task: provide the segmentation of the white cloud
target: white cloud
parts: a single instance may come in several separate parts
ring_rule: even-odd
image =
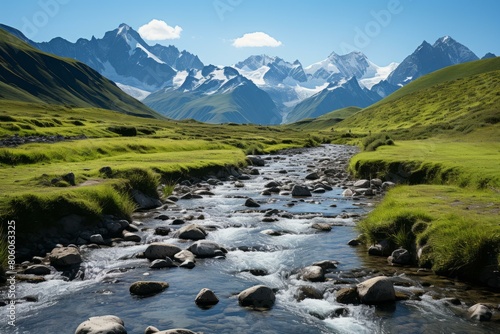
[[[232,44],[233,46],[238,48],[245,47],[277,47],[282,45],[282,42],[277,40],[274,38],[263,32],[255,32],[253,33],[249,33],[245,34],[241,37],[235,39]]]
[[[148,23],[140,27],[138,31],[142,38],[149,40],[160,40],[179,39],[183,29],[179,26],[171,27],[166,22],[161,20],[153,19]]]

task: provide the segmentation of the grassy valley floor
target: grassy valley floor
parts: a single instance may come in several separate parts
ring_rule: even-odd
[[[497,288],[500,280],[494,273],[500,262],[500,227],[498,218],[500,213],[500,142],[487,140],[490,138],[473,133],[465,139],[435,138],[426,140],[396,141],[395,145],[379,147],[376,151],[359,153],[351,161],[350,169],[357,177],[380,177],[406,183],[389,191],[383,201],[359,226],[369,244],[386,239],[394,248],[401,247],[410,250],[420,265],[430,267],[438,273],[450,276],[456,276]]]
[[[185,176],[206,175],[231,166],[240,167],[247,164],[246,154],[269,152],[292,147],[314,146],[335,139],[336,134],[327,133],[319,137],[301,130],[287,128],[233,124],[206,124],[188,120],[176,122],[162,119],[142,118],[96,108],[84,108],[12,101],[2,101],[0,105],[0,135],[4,138],[24,138],[31,135],[36,142],[13,147],[0,147],[0,215],[4,226],[8,220],[16,220],[17,235],[47,228],[68,214],[77,214],[95,221],[104,214],[128,219],[136,207],[131,198],[132,188],[157,199],[160,191],[167,194],[178,179]],[[63,140],[56,142],[44,142],[44,138],[55,137]],[[73,180],[65,176],[71,173],[75,176]],[[111,167],[106,171],[102,171],[102,167]],[[7,254],[0,255],[4,260]]]

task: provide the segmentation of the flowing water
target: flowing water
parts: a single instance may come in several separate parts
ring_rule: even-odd
[[[38,298],[38,302],[24,302],[17,305],[17,326],[14,330],[1,321],[0,333],[72,333],[80,323],[92,316],[112,314],[124,320],[128,333],[143,333],[145,328],[150,325],[163,329],[182,327],[205,333],[471,333],[493,333],[500,328],[496,323],[482,324],[469,321],[455,309],[435,297],[437,293],[459,288],[447,283],[439,290],[432,285],[426,285],[401,271],[394,270],[390,273],[404,283],[396,289],[423,296],[379,307],[343,305],[336,302],[334,290],[362,281],[379,273],[385,261],[365,256],[366,249],[347,246],[348,241],[356,237],[356,217],[365,213],[371,208],[369,199],[355,200],[342,197],[340,187],[302,200],[283,195],[264,196],[259,194],[269,180],[291,180],[302,184],[310,166],[321,164],[334,165],[349,158],[355,152],[352,147],[327,145],[304,151],[294,151],[272,156],[265,167],[259,167],[260,174],[244,181],[244,188],[236,188],[233,182],[225,182],[211,188],[214,196],[205,196],[201,199],[181,200],[175,206],[134,217],[142,223],[141,244],[123,243],[114,247],[88,250],[84,251],[85,280],[67,282],[59,277],[37,284],[17,284],[17,297],[32,295]],[[195,268],[150,269],[148,260],[135,258],[136,253],[144,251],[148,243],[154,241],[167,241],[187,248],[192,242],[154,235],[154,228],[170,223],[153,218],[163,213],[172,218],[203,214],[205,219],[192,221],[209,228],[208,238],[230,249],[225,259],[198,259]],[[255,284],[263,284],[277,289],[275,306],[269,311],[257,311],[239,307],[236,294]],[[297,279],[296,270],[322,260],[337,260],[339,267],[327,275],[328,281],[320,283],[305,282]],[[129,285],[138,280],[167,281],[171,286],[162,293],[146,298],[138,298],[128,294]],[[202,309],[195,306],[194,299],[201,288],[211,288],[221,301],[211,309]],[[323,299],[308,299],[298,302],[294,296],[300,285],[313,285],[324,292]],[[290,214],[271,222],[261,222],[267,209],[277,209]],[[325,222],[333,225],[331,232],[319,232],[310,227],[314,222]],[[262,207],[252,210],[243,205],[247,196],[259,202]],[[269,229],[286,232],[278,236],[271,236],[261,232]],[[250,273],[250,269],[260,269],[265,275],[255,276]],[[6,307],[0,308],[0,317],[6,317]],[[343,315],[335,316],[335,310],[340,310]]]

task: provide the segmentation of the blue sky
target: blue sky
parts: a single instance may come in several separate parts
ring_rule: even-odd
[[[30,38],[36,41],[46,41],[59,36],[74,42],[81,37],[89,39],[93,35],[99,38],[106,32],[117,28],[119,24],[126,23],[136,30],[155,19],[171,27],[169,37],[179,37],[175,39],[147,41],[151,45],[157,43],[176,46],[198,55],[203,62],[224,65],[233,64],[253,54],[265,54],[281,57],[288,61],[300,60],[304,66],[324,59],[333,51],[340,54],[356,49],[366,54],[374,63],[383,66],[393,61],[400,62],[424,40],[432,43],[441,36],[449,35],[468,47],[481,58],[488,51],[500,56],[500,19],[500,1],[494,0],[471,1],[459,0],[432,1],[428,0],[357,0],[352,1],[318,0],[299,1],[295,0],[161,0],[123,1],[91,0],[22,0],[3,3],[0,13],[0,22],[21,30]],[[255,36],[253,46],[260,41],[275,46],[247,47],[249,35],[234,44],[236,40],[254,32],[265,33]]]

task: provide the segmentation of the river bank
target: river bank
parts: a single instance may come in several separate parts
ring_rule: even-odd
[[[372,195],[345,196],[348,189],[354,193],[358,189],[346,174],[346,166],[355,148],[328,145],[316,149],[292,151],[256,158],[254,162],[265,166],[254,166],[237,176],[231,175],[224,181],[215,177],[185,180],[175,189],[175,198],[164,207],[133,215],[133,224],[140,241],[113,240],[112,247],[100,244],[79,247],[82,261],[79,267],[84,275],[73,281],[68,281],[50,266],[50,259],[41,259],[42,265],[47,265],[51,272],[38,284],[19,283],[19,295],[37,301],[18,303],[20,331],[28,333],[36,328],[57,329],[61,321],[73,328],[91,316],[114,314],[121,318],[129,332],[143,332],[148,325],[162,329],[182,327],[207,333],[231,333],[236,328],[243,333],[258,331],[264,333],[288,332],[319,333],[323,332],[358,333],[402,331],[412,333],[416,328],[439,332],[449,329],[472,331],[478,328],[485,333],[494,332],[496,320],[482,325],[468,319],[467,309],[477,303],[498,301],[494,294],[473,293],[475,287],[459,284],[439,283],[430,272],[404,267],[388,266],[385,259],[368,257],[365,248],[349,246],[350,241],[357,239],[356,223],[377,201]],[[139,256],[154,242],[173,244],[183,250],[191,248],[195,241],[181,238],[182,229],[193,224],[197,225],[193,233],[219,245],[227,252],[208,259],[196,257],[193,269],[175,268],[154,269],[148,267],[153,263]],[[375,306],[339,302],[338,292],[380,275],[389,277],[401,301]],[[255,284],[263,284],[275,290],[276,302],[270,310],[257,312],[238,306],[236,294]],[[127,291],[135,281],[167,281],[170,286],[160,294],[145,298],[134,297]],[[201,288],[212,288],[220,302],[209,309],[200,309],[193,302]],[[332,266],[323,270],[323,275],[318,281],[304,278],[304,269],[327,259]],[[306,186],[312,196],[292,197],[295,185]],[[448,300],[459,291],[469,291],[471,299],[460,296],[458,302]]]
[[[361,223],[360,227],[368,241],[372,243],[386,242],[394,248],[401,247],[409,250],[415,264],[431,269],[439,274],[487,286],[498,291],[500,287],[499,265],[500,261],[500,230],[498,226],[498,216],[500,212],[500,175],[498,153],[499,143],[469,142],[453,141],[435,138],[431,140],[411,141],[398,141],[395,146],[382,146],[374,152],[364,152],[355,156],[350,163],[350,171],[358,177],[379,177],[406,184],[391,191],[380,206]]]

